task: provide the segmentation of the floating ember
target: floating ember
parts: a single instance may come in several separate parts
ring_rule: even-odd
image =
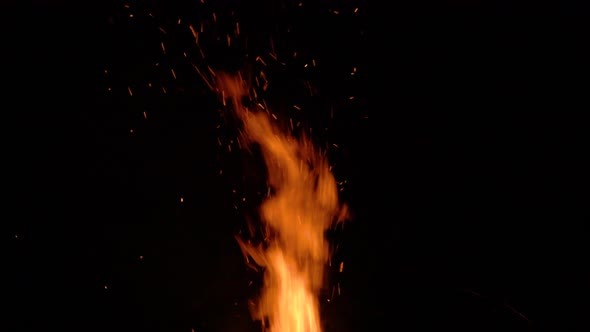
[[[310,138],[305,136],[297,137],[291,132],[281,130],[274,117],[260,107],[251,108],[246,105],[257,105],[255,94],[241,76],[216,73],[215,78],[217,90],[223,99],[224,104],[230,107],[241,124],[242,144],[259,146],[267,168],[269,189],[267,197],[260,207],[260,220],[264,226],[264,241],[254,244],[242,238],[237,239],[247,260],[251,259],[265,270],[264,285],[261,296],[252,313],[254,319],[260,320],[266,332],[321,332],[322,328],[319,313],[319,293],[322,287],[324,269],[329,258],[329,247],[325,235],[326,230],[348,218],[347,206],[339,203],[337,184],[324,153],[314,146]]]

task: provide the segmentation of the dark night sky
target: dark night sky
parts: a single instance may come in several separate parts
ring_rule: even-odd
[[[343,293],[323,309],[328,331],[390,330],[395,331],[588,331],[590,270],[584,250],[588,250],[588,124],[583,115],[588,109],[588,7],[568,0],[555,7],[542,3],[444,1],[386,8],[359,1],[303,1],[302,7],[291,1],[181,1],[153,1],[99,1],[83,4],[31,2],[28,6],[5,4],[3,24],[4,139],[6,226],[8,311],[7,331],[197,331],[258,331],[245,306],[255,291],[247,284],[257,276],[247,269],[233,236],[245,225],[241,212],[254,206],[233,206],[240,198],[231,192],[254,194],[248,183],[260,171],[252,159],[218,146],[218,137],[227,142],[236,132],[220,121],[219,104],[188,62],[231,71],[251,63],[255,55],[268,53],[270,37],[287,64],[270,66],[271,87],[267,100],[278,108],[301,104],[300,120],[318,130],[318,142],[340,146],[329,150],[337,179],[348,180],[342,195],[355,216],[335,238],[342,248],[337,258],[345,261],[344,273],[332,277],[342,284]],[[200,37],[208,59],[201,61],[186,25],[210,22],[214,11],[220,20]],[[228,48],[216,39],[238,18],[244,38]],[[320,92],[314,97],[305,92],[306,80]],[[317,59],[318,67],[302,69],[311,59]]]

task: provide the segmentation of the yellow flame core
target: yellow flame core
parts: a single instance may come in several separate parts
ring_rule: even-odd
[[[260,146],[266,163],[269,185],[273,192],[260,206],[260,214],[267,231],[266,244],[255,246],[238,238],[239,243],[244,253],[266,269],[262,296],[253,317],[269,324],[263,328],[269,332],[322,332],[318,296],[322,286],[324,268],[330,254],[328,244],[325,238],[325,231],[335,223],[340,222],[347,217],[347,207],[339,203],[337,185],[326,158],[306,137],[298,138],[291,134],[282,132],[272,121],[266,112],[249,110],[241,101],[248,96],[247,84],[237,76],[217,75],[217,85],[224,99],[231,98],[233,110],[243,125],[242,135],[247,144],[256,144]]]

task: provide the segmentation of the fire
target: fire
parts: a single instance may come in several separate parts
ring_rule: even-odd
[[[264,330],[270,332],[321,332],[322,328],[319,311],[319,293],[322,286],[324,269],[330,254],[325,234],[326,230],[347,218],[347,206],[339,203],[337,184],[325,154],[314,146],[308,137],[296,137],[292,132],[282,131],[267,110],[250,109],[243,101],[249,101],[256,104],[248,86],[239,76],[216,74],[216,85],[225,105],[229,105],[242,126],[241,134],[245,145],[258,145],[262,152],[268,173],[269,195],[260,207],[260,216],[265,228],[265,243],[253,244],[240,238],[237,239],[247,259],[252,259],[265,269],[264,285],[259,302],[252,313],[254,319],[262,320]]]

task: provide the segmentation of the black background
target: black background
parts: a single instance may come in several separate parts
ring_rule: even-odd
[[[337,236],[345,272],[334,276],[342,285],[342,295],[322,307],[327,331],[391,330],[396,331],[586,331],[589,293],[587,185],[588,147],[588,96],[587,6],[569,0],[556,5],[540,2],[415,2],[411,5],[320,1],[297,7],[296,3],[261,1],[246,3],[148,2],[107,2],[3,4],[4,169],[6,244],[7,331],[59,330],[75,331],[259,331],[250,318],[245,304],[252,295],[252,273],[246,267],[233,237],[244,225],[243,216],[232,207],[239,199],[232,192],[257,168],[217,146],[217,137],[231,133],[231,128],[216,128],[220,121],[215,98],[177,56],[193,46],[174,24],[178,18],[198,23],[218,12],[223,27],[224,14],[234,9],[251,44],[230,52],[211,40],[201,42],[210,47],[210,65],[223,69],[239,69],[244,58],[265,50],[269,35],[286,54],[297,48],[301,58],[318,56],[319,71],[274,70],[272,101],[299,102],[313,110],[300,116],[311,125],[331,128],[316,137],[341,147],[331,151],[337,177],[348,181],[342,196],[353,210],[353,218]],[[169,87],[166,95],[139,90],[130,98],[125,87],[150,81]],[[308,78],[320,88],[319,97],[307,98],[296,83]],[[151,65],[155,62],[178,68],[176,82]],[[145,14],[151,10],[168,30],[164,38]],[[162,39],[169,46],[166,58],[159,52]],[[328,122],[326,114],[331,107],[338,114]],[[354,80],[349,74],[352,67],[359,68]],[[296,59],[287,68],[300,68]],[[135,9],[136,21],[127,16]]]

